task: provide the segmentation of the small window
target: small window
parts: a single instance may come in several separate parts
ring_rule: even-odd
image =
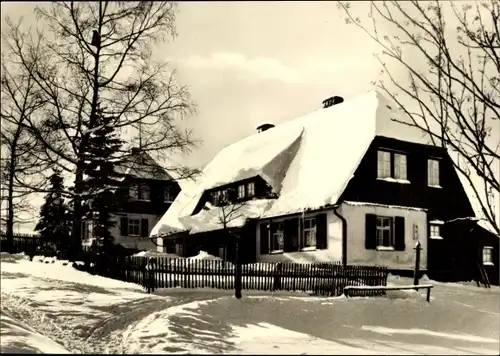
[[[378,173],[377,177],[380,178],[387,178],[391,177],[391,156],[390,152],[386,151],[378,151]]]
[[[140,234],[140,219],[128,219],[128,235],[131,236],[139,236]]]
[[[217,206],[220,204],[221,193],[220,191],[216,191],[211,193],[212,197],[212,205]]]
[[[398,153],[394,154],[394,178],[397,179],[406,180],[407,178],[407,162],[406,155],[402,154],[396,154]]]
[[[428,186],[432,186],[439,187],[440,185],[440,178],[439,180],[440,173],[439,160],[433,159],[428,159],[427,170],[427,172]]]
[[[304,220],[304,235],[303,248],[316,247],[316,218],[310,218]]]
[[[255,193],[255,184],[252,182],[247,184],[247,195],[249,198],[254,197]]]
[[[178,243],[176,243],[175,246],[175,254],[179,256],[183,256],[183,245]]]
[[[440,237],[440,225],[432,224],[430,226],[430,237]]]
[[[394,247],[395,243],[394,244],[393,223],[393,219],[390,217],[377,216],[376,221],[376,247]]]
[[[245,196],[245,185],[239,185],[238,188],[238,197],[239,199],[243,199]]]
[[[139,200],[144,201],[150,201],[150,189],[148,185],[142,184],[139,187]]]
[[[284,244],[284,223],[280,222],[281,223],[275,223],[271,225],[271,232],[272,230],[270,245],[270,251],[275,253],[278,252],[283,252]]]
[[[136,200],[139,198],[138,187],[137,185],[131,185],[129,188],[129,197]]]
[[[164,187],[164,202],[167,203],[171,203],[173,200],[171,195],[171,191],[169,187]]]
[[[227,203],[229,198],[229,194],[227,193],[229,193],[227,189],[223,190],[222,190],[220,198],[221,202],[226,203]]]
[[[493,247],[489,246],[485,246],[484,248],[483,246],[483,254],[482,252],[483,264],[486,265],[493,265]]]

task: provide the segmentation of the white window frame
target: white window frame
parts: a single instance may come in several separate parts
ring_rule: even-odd
[[[407,180],[407,156],[406,154],[398,153],[394,153],[394,178],[400,180]]]
[[[391,249],[391,250],[395,248],[394,223],[394,218],[386,216],[376,216],[376,248],[380,250],[387,249]],[[388,241],[389,241],[387,245],[384,244],[384,234],[388,231],[389,236]]]
[[[268,243],[270,253],[282,253],[284,250],[284,221],[282,222],[274,222],[270,224],[269,235],[269,239]],[[273,228],[273,225],[277,226],[276,230],[274,232]],[[277,246],[279,247],[275,249],[276,245]],[[279,242],[276,244],[274,243]]]
[[[164,203],[171,203],[173,202],[171,194],[171,190],[170,187],[164,187],[163,196],[164,194]]]
[[[139,198],[139,187],[137,184],[133,184],[129,186],[129,197],[134,200],[138,200]]]
[[[439,159],[429,158],[427,161],[427,185],[431,187],[441,187],[440,184],[440,161]]]
[[[212,202],[211,200],[212,205],[217,206],[220,204],[221,195],[221,191],[215,191],[211,193],[212,197],[211,198]]]
[[[228,203],[229,201],[229,191],[227,189],[223,189],[225,190],[220,191],[220,200],[224,203]]]
[[[316,249],[317,241],[317,230],[316,217],[309,217],[303,219],[303,231],[301,245],[301,251],[314,250]],[[306,225],[310,225],[307,228]]]
[[[151,197],[151,191],[149,185],[145,184],[140,184],[139,187],[138,196],[139,194],[138,200],[141,201],[150,201]],[[145,196],[143,196],[143,193],[146,193]]]
[[[482,257],[483,265],[494,265],[493,258],[493,247],[491,246],[484,246],[482,252]]]
[[[82,240],[86,240],[91,238],[92,237],[93,221],[91,220],[84,220],[83,223],[85,227],[85,231],[84,229],[85,234]]]
[[[430,227],[430,237],[441,237],[441,224],[432,224],[431,222]]]
[[[378,150],[377,157],[377,177],[380,178],[391,178],[391,152],[384,150]]]
[[[141,219],[137,218],[128,218],[128,236],[140,236],[141,224]],[[132,230],[136,227],[137,227],[137,234]]]
[[[251,182],[247,184],[247,195],[250,199],[251,198],[255,196],[255,183],[253,182]]]
[[[245,185],[242,184],[238,186],[238,198],[241,199],[245,198]]]

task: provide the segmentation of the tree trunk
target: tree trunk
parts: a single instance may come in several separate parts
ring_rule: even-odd
[[[76,259],[81,248],[82,237],[81,235],[82,209],[81,205],[82,201],[81,196],[82,191],[83,175],[83,171],[80,164],[78,164],[76,170],[75,177],[75,181],[74,185],[75,187],[73,203],[73,224],[71,234],[71,242],[70,253],[71,259],[75,260]]]
[[[236,237],[235,242],[235,279],[234,283],[235,289],[235,296],[238,300],[242,298],[242,275],[240,258],[239,253],[239,243],[240,237],[238,236],[234,236]]]
[[[13,252],[14,219],[14,179],[16,160],[15,162],[16,154],[16,148],[18,139],[20,135],[20,126],[16,131],[12,144],[11,148],[9,165],[8,170],[9,174],[8,187],[8,195],[7,199],[8,207],[8,211],[6,225],[6,231],[7,245],[5,250],[8,252]]]

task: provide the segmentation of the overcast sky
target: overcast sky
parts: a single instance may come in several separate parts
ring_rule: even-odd
[[[188,118],[187,126],[193,128],[196,137],[203,140],[203,145],[184,160],[186,165],[201,167],[208,163],[221,148],[254,132],[256,126],[264,121],[277,124],[320,108],[322,100],[335,94],[348,99],[371,88],[371,83],[379,78],[380,66],[372,54],[378,50],[375,43],[356,27],[345,23],[342,11],[338,10],[335,2],[208,2],[181,2],[178,7],[177,24],[178,35],[175,40],[157,47],[154,54],[159,59],[169,60],[178,71],[178,81],[188,86],[192,97],[198,106],[198,116]],[[36,22],[32,12],[37,3],[1,3],[2,17],[7,15],[15,19],[23,15],[26,23]],[[353,3],[361,17],[366,16],[370,5],[366,2]],[[396,78],[406,76],[406,72],[399,72],[396,68],[392,73]]]

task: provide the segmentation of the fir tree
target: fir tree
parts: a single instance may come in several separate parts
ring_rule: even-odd
[[[114,118],[102,114],[102,110],[99,107],[95,116],[89,126],[89,138],[86,151],[84,165],[84,173],[86,177],[84,180],[84,208],[87,209],[86,217],[92,219],[93,225],[92,237],[95,238],[96,246],[100,252],[108,253],[114,244],[114,238],[109,230],[116,224],[111,218],[111,214],[115,212],[118,206],[114,192],[119,185],[121,176],[114,171],[115,161],[122,144],[118,133],[113,125]]]
[[[45,196],[45,201],[40,210],[40,218],[34,230],[38,232],[45,243],[54,245],[55,248],[64,254],[67,250],[69,241],[70,230],[72,219],[71,212],[62,195],[64,188],[63,179],[61,176],[60,171],[55,171],[51,176],[49,181],[50,183],[49,193]]]

